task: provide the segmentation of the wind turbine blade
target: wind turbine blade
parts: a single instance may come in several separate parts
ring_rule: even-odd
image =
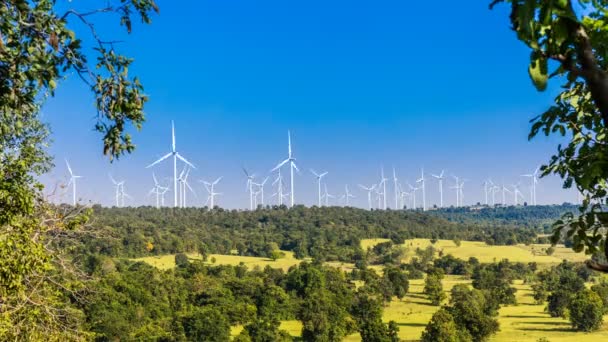
[[[318,178],[320,177],[319,174],[318,174],[314,171],[316,170],[310,169],[310,171],[314,176]]]
[[[187,164],[191,167],[195,169],[197,168],[191,163],[183,157],[178,153],[176,153],[176,156],[182,161]]]
[[[188,182],[184,182],[184,183],[189,190],[196,196],[196,192],[193,189],[189,184]]]
[[[270,171],[273,172],[280,168],[288,162],[291,160],[289,158],[280,163],[274,168]]]
[[[168,158],[173,154],[170,152],[151,164],[145,167],[148,168],[149,168],[159,163]]]
[[[223,177],[224,176],[221,176],[217,178],[212,184],[214,185],[220,182]]]
[[[329,173],[327,172],[322,173],[319,177],[321,177],[319,178],[323,177]]]
[[[300,173],[300,171],[295,163],[295,162],[292,161],[291,163],[298,173]]]
[[[115,179],[113,177],[111,173],[110,172],[109,177],[114,185],[117,185],[117,183]]]
[[[65,161],[69,172],[71,176],[73,173],[69,163],[68,162],[66,158]]]
[[[158,186],[158,182],[156,177],[154,172],[153,174],[153,179],[156,186]]]
[[[172,125],[172,152],[176,152],[176,144],[175,133],[174,126],[174,122],[173,119],[171,123]]]
[[[290,159],[292,155],[291,141],[290,132],[288,129],[288,155]]]

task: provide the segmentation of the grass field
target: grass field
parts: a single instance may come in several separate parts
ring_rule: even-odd
[[[298,264],[302,262],[294,257],[293,252],[288,251],[284,251],[285,256],[275,261],[271,259],[266,258],[231,255],[209,254],[207,261],[208,264],[213,264],[211,260],[215,260],[215,264],[220,265],[234,265],[245,264],[250,270],[256,266],[263,268],[268,265],[274,268],[280,268],[286,271],[290,267]],[[147,263],[160,269],[169,269],[175,267],[175,254],[168,254],[170,255],[154,256],[132,259],[135,261],[142,261]],[[186,255],[191,259],[196,260],[202,259],[198,253],[187,253]]]
[[[430,239],[412,239],[406,240],[403,245],[407,250],[405,261],[415,255],[416,248],[425,248],[431,245],[438,250],[442,250],[444,254],[450,254],[455,257],[467,260],[471,257],[476,257],[481,263],[488,263],[501,260],[506,258],[513,262],[536,262],[539,264],[555,264],[559,263],[563,260],[576,261],[582,261],[586,260],[587,256],[581,253],[575,253],[572,249],[561,246],[555,246],[555,252],[550,256],[546,255],[545,250],[551,245],[543,245],[535,244],[527,246],[522,244],[513,246],[494,246],[488,245],[483,242],[469,241],[462,241],[460,246],[456,246],[452,240],[438,240],[435,244],[431,244]],[[379,243],[389,241],[386,239],[363,239],[361,243],[362,248],[366,249]]]

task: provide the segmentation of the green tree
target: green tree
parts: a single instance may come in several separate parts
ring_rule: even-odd
[[[433,305],[440,305],[442,301],[447,297],[443,290],[442,281],[441,283],[442,275],[435,273],[428,275],[425,280],[424,292],[429,298],[429,299]]]
[[[384,270],[384,276],[385,280],[389,283],[392,290],[392,294],[398,298],[401,299],[406,295],[409,288],[409,281],[407,275],[404,271],[397,267],[391,266],[387,266]]]
[[[80,313],[66,307],[67,297],[61,288],[76,288],[79,279],[72,280],[59,261],[60,247],[48,240],[49,233],[72,231],[87,221],[87,212],[80,208],[73,208],[63,212],[49,206],[42,195],[43,186],[37,178],[52,167],[52,160],[46,149],[49,143],[49,129],[40,119],[40,108],[47,98],[54,96],[58,81],[71,73],[77,74],[90,89],[95,98],[96,123],[95,129],[103,135],[103,153],[113,159],[135,149],[130,137],[126,132],[129,125],[140,128],[144,120],[143,108],[147,100],[139,80],[129,75],[128,68],[133,60],[118,53],[111,39],[103,39],[95,29],[94,21],[99,15],[118,14],[122,25],[131,33],[134,20],[140,19],[146,23],[150,22],[150,12],[159,10],[153,0],[100,2],[101,8],[84,13],[52,0],[6,1],[0,7],[0,149],[0,236],[0,248],[0,340],[64,340],[79,339],[86,335],[79,325]],[[84,23],[87,30],[81,37],[70,28]],[[94,50],[88,51],[82,46],[93,44]],[[61,281],[52,280],[52,276],[60,276]]]
[[[604,310],[602,300],[598,294],[591,290],[585,289],[574,296],[570,302],[568,307],[569,311],[569,318],[574,329],[587,332],[599,329],[602,323]]]
[[[496,319],[498,307],[495,302],[486,297],[492,295],[476,289],[469,289],[467,285],[460,284],[453,287],[451,292],[451,296],[448,308],[459,330],[466,333],[462,336],[469,335],[475,341],[486,341],[490,336],[498,331],[499,324]]]
[[[382,305],[383,303],[381,299],[374,295],[364,289],[356,294],[352,309],[353,316],[354,316],[357,323],[359,332],[363,341],[378,342],[391,342],[394,338],[394,332],[390,330],[388,326],[382,322]]]
[[[451,314],[446,308],[442,308],[433,314],[433,315],[422,334],[421,339],[422,342],[461,342],[458,338],[459,333],[457,327]]]
[[[502,2],[511,3],[511,22],[518,39],[525,43],[531,51],[528,71],[533,83],[539,91],[544,91],[550,78],[561,81],[563,90],[555,99],[555,103],[543,113],[532,120],[533,124],[529,136],[530,140],[539,134],[550,135],[554,134],[568,137],[568,145],[559,145],[557,152],[542,169],[542,175],[556,174],[564,179],[564,188],[570,188],[573,184],[584,197],[578,216],[570,213],[555,223],[552,242],[556,243],[565,237],[572,240],[572,248],[578,252],[586,251],[591,254],[601,251],[608,257],[607,239],[604,228],[608,225],[608,215],[601,204],[606,204],[608,184],[608,74],[608,50],[604,47],[608,34],[607,1],[581,0],[538,1],[534,0],[493,0],[490,7]],[[588,266],[601,271],[608,271],[608,266],[591,259]]]
[[[230,340],[230,326],[223,314],[213,307],[206,306],[201,308],[196,308],[193,313],[183,318],[182,323],[187,339],[193,341],[226,342]]]

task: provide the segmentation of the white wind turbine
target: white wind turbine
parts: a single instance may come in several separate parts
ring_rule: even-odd
[[[438,180],[439,185],[440,201],[440,208],[444,207],[443,206],[443,189],[444,171],[443,169],[439,175],[431,174],[431,176]]]
[[[174,187],[173,186],[174,192],[174,207],[178,207],[178,186],[177,163],[177,159],[179,159],[186,164],[195,169],[196,167],[179,154],[176,149],[176,142],[174,126],[174,122],[172,120],[172,146],[171,151],[151,164],[145,167],[149,168],[155,165],[172,156],[173,156],[173,170],[174,175],[173,179]]]
[[[411,192],[410,192],[412,199],[412,206],[413,210],[415,210],[417,209],[416,198],[416,192],[419,188],[418,187],[414,187],[410,184],[409,183],[407,184],[410,189]]]
[[[387,200],[386,185],[386,181],[388,180],[385,176],[383,167],[381,167],[381,180],[379,186],[380,187],[382,187],[382,191],[383,203],[382,209],[386,210],[387,208]]]
[[[485,198],[485,205],[487,206],[489,204],[488,201],[488,187],[490,184],[491,180],[485,180],[483,183]]]
[[[120,207],[120,200],[121,188],[124,184],[124,181],[119,181],[121,182],[116,181],[113,177],[112,174],[109,174],[109,176],[115,188],[115,199],[116,207]]]
[[[459,207],[460,205],[460,182],[459,177],[452,175],[452,176],[455,180],[455,185],[450,187],[451,189],[455,189],[456,191],[456,207]]]
[[[253,182],[252,184],[258,187],[258,191],[255,192],[255,196],[254,197],[256,206],[257,208],[257,195],[260,194],[261,196],[261,204],[263,207],[264,203],[264,189],[265,185],[269,178],[270,177],[266,177],[262,183],[257,183]]]
[[[154,173],[153,174],[154,186],[151,190],[149,194],[149,195],[154,194],[156,195],[156,209],[160,208],[161,204],[164,205],[164,193],[169,189],[168,187],[164,187],[160,185]]]
[[[283,180],[280,169],[278,169],[277,172],[277,178],[273,181],[272,185],[278,184],[277,185],[277,192],[270,197],[278,196],[278,204],[280,207],[283,203],[283,196],[284,198],[283,189]]]
[[[369,187],[366,187],[360,184],[359,183],[359,187],[364,190],[367,191],[368,203],[368,207],[370,211],[372,208],[372,190],[373,192],[376,188],[376,186],[375,184]]]
[[[538,182],[538,175],[540,171],[540,167],[537,167],[535,171],[533,172],[534,173],[521,175],[523,177],[527,177],[531,178],[531,196],[530,196],[532,204],[535,205],[537,204],[536,197],[536,185]]]
[[[502,187],[502,205],[505,206],[506,206],[506,192],[511,193],[512,193],[503,183],[501,189]]]
[[[514,199],[514,205],[517,206],[518,206],[519,202],[518,204],[519,197],[520,198],[524,199],[519,189],[520,185],[519,183],[517,184],[512,185],[513,189]]]
[[[196,197],[196,193],[190,185],[187,180],[188,177],[190,172],[190,168],[186,167],[185,167],[180,174],[178,180],[180,184],[180,205],[183,209],[187,207],[187,203],[186,198],[187,189],[190,190]]]
[[[255,178],[255,174],[250,174],[244,167],[243,170],[247,178],[246,188],[249,193],[250,197],[250,210],[254,210],[254,202],[253,197],[254,193],[253,188],[253,183],[254,185],[253,179]]]
[[[65,162],[70,175],[70,179],[67,186],[68,186],[72,185],[73,199],[72,203],[75,207],[76,203],[76,179],[81,178],[83,177],[75,174],[73,172],[66,158]]]
[[[201,180],[204,186],[208,193],[209,194],[206,202],[205,205],[209,204],[209,208],[212,209],[215,207],[215,196],[223,194],[215,192],[215,186],[220,182],[223,177],[221,176],[214,181],[213,182],[209,182]]]
[[[401,204],[400,209],[403,209],[405,206],[407,196],[408,196],[411,194],[403,190],[402,186],[401,185],[399,186],[400,190],[400,196]]]
[[[329,206],[329,198],[335,198],[335,196],[331,195],[328,191],[327,186],[328,185],[324,184],[324,193],[323,197],[325,201],[325,206]]]
[[[286,159],[270,171],[273,172],[277,170],[289,162],[290,170],[290,180],[291,184],[290,191],[290,195],[291,207],[293,207],[295,202],[294,181],[294,169],[300,172],[295,163],[296,159],[293,157],[291,143],[290,131],[288,131],[288,158]]]
[[[319,174],[315,171],[316,170],[310,169],[310,171],[315,177],[317,181],[318,185],[318,204],[319,208],[322,204],[322,201],[321,196],[322,198],[321,189],[321,185],[322,179],[326,174],[327,176],[328,172],[324,172]]]
[[[400,198],[399,190],[398,179],[397,177],[395,168],[393,166],[393,178],[394,186],[395,204],[395,209],[399,209],[399,196]]]
[[[348,185],[345,185],[345,194],[341,196],[342,197],[340,198],[345,200],[345,205],[348,206],[349,206],[349,199],[351,198],[355,198],[355,196],[351,194],[349,190]]]
[[[124,181],[123,181],[121,186],[120,187],[120,197],[121,205],[119,206],[124,207],[125,205],[125,198],[133,199],[132,198],[129,194],[128,195],[125,191]]]
[[[422,189],[422,197],[423,207],[423,211],[426,211],[426,207],[425,188],[425,184],[424,169],[421,169],[421,178],[419,178],[416,182],[421,184],[420,188]]]

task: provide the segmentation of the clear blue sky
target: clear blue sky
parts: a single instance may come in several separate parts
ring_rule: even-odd
[[[209,1],[175,2],[158,0],[161,11],[150,26],[136,26],[133,34],[126,36],[116,22],[101,18],[99,28],[106,37],[126,40],[119,48],[136,59],[131,71],[140,77],[151,99],[146,108],[147,121],[142,131],[134,134],[137,152],[112,164],[102,157],[100,136],[92,130],[95,120],[93,101],[85,86],[73,75],[60,84],[57,95],[44,106],[44,118],[52,126],[54,143],[51,148],[57,167],[43,180],[50,185],[64,181],[67,173],[63,160],[68,157],[75,172],[85,177],[79,182],[79,194],[85,202],[112,204],[114,194],[107,173],[126,180],[126,191],[136,198],[132,204],[152,204],[152,198],[145,197],[152,185],[151,171],[143,167],[170,150],[170,121],[175,119],[178,150],[199,167],[191,174],[191,182],[200,195],[189,203],[202,205],[206,195],[197,180],[225,176],[217,189],[225,194],[219,201],[220,205],[231,208],[248,206],[243,165],[264,176],[275,164],[286,157],[286,131],[292,129],[295,155],[302,172],[296,179],[297,203],[312,204],[316,198],[314,180],[307,169],[328,170],[327,183],[331,193],[338,193],[348,184],[356,195],[355,205],[366,205],[365,194],[354,187],[359,183],[377,183],[381,164],[389,171],[395,165],[400,180],[413,182],[422,167],[433,173],[442,170],[471,180],[465,185],[465,203],[483,201],[481,182],[487,177],[510,184],[519,181],[529,183],[518,175],[530,172],[556,149],[557,140],[541,138],[528,143],[529,120],[549,105],[558,87],[539,94],[529,82],[526,70],[529,52],[510,30],[506,5],[489,12],[488,1],[438,1],[433,3],[418,1]],[[559,203],[577,199],[573,191],[564,192],[558,179],[543,179],[537,191],[540,203]],[[438,203],[437,184],[431,181],[427,183],[428,204]],[[171,176],[171,162],[154,169],[160,177]],[[455,200],[450,181],[446,183],[445,202],[451,205]]]

